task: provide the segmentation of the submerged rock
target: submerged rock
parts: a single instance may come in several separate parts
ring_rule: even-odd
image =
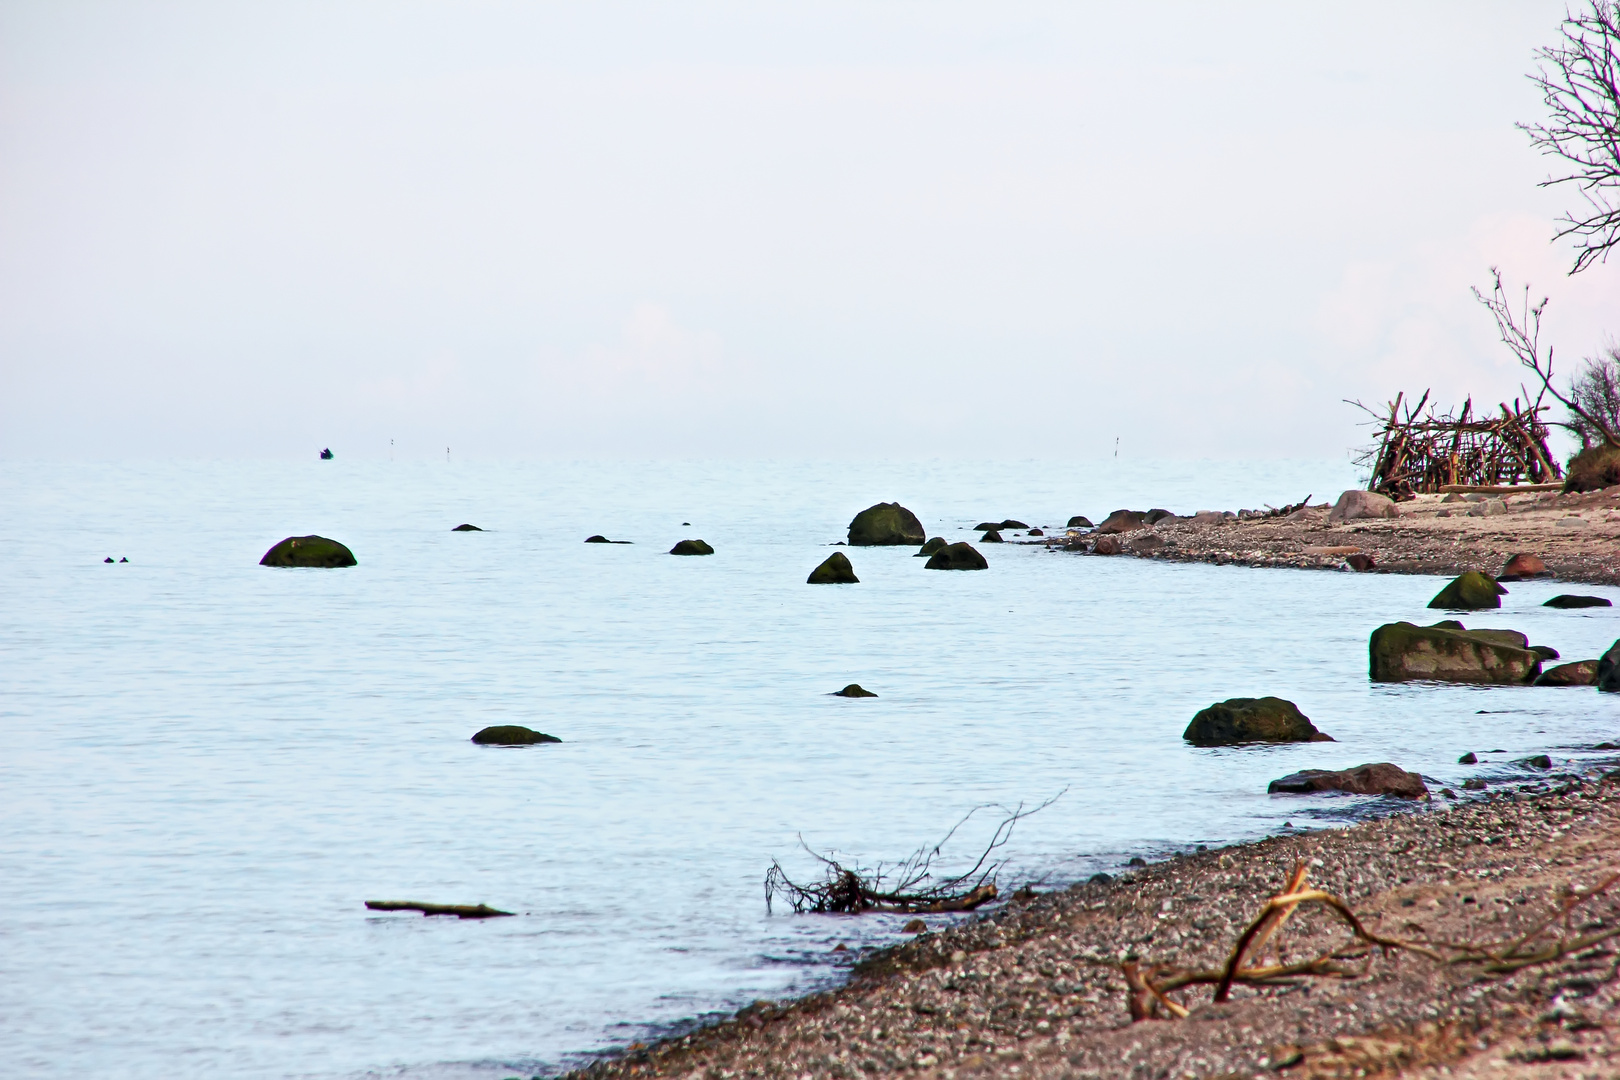
[[[988,564],[983,555],[966,542],[960,542],[947,545],[933,554],[925,565],[926,569],[947,570],[982,570],[987,568]]]
[[[1355,489],[1344,491],[1329,512],[1329,522],[1334,523],[1364,519],[1391,518],[1398,516],[1398,511],[1393,500],[1379,493]]]
[[[1488,575],[1478,571],[1468,571],[1458,576],[1438,593],[1427,605],[1430,609],[1479,610],[1501,607],[1500,596],[1507,591]]]
[[[914,557],[928,557],[947,546],[947,541],[941,537],[933,537],[923,544]]]
[[[677,543],[668,553],[672,555],[695,556],[705,556],[714,554],[714,549],[704,541],[700,539],[686,539]]]
[[[1195,714],[1182,737],[1200,748],[1258,742],[1334,741],[1318,730],[1291,701],[1269,696],[1260,698],[1235,698],[1209,706]]]
[[[1525,553],[1511,555],[1498,577],[1498,581],[1511,581],[1524,580],[1551,575],[1543,560],[1537,556]]]
[[[874,693],[866,690],[857,683],[851,683],[840,690],[833,692],[831,696],[839,696],[849,698],[874,698],[879,696]]]
[[[1546,670],[1536,679],[1534,685],[1541,686],[1589,686],[1597,684],[1599,660],[1583,660],[1561,664]]]
[[[1014,519],[1006,519],[999,523],[999,528],[1011,530],[1025,530],[1031,527],[1025,523]]]
[[[1606,598],[1587,595],[1561,594],[1546,601],[1542,606],[1564,609],[1572,609],[1592,607],[1611,607],[1613,602]]]
[[[599,534],[596,534],[586,538],[584,543],[593,544],[605,544],[612,543],[606,537]]]
[[[842,552],[835,552],[814,569],[807,578],[807,584],[838,583],[860,583],[854,572],[850,561]]]
[[[451,530],[461,532],[484,531],[480,527],[467,523],[462,523]]]
[[[1068,519],[1066,528],[1092,528],[1093,524],[1090,519],[1083,515],[1076,515]]]
[[[1333,791],[1355,794],[1382,795],[1411,799],[1428,798],[1428,792],[1420,775],[1386,762],[1366,764],[1347,770],[1335,771],[1311,769],[1300,771],[1270,782],[1267,793],[1307,793]]]
[[[355,557],[346,546],[334,540],[316,535],[289,537],[273,546],[260,561],[260,565],[276,567],[295,567],[336,568],[358,565]]]
[[[1468,765],[1477,764],[1479,759],[1474,752],[1467,752],[1458,759],[1458,763]]]
[[[1542,656],[1505,638],[1502,631],[1468,631],[1452,619],[1425,628],[1404,621],[1379,626],[1369,638],[1369,677],[1376,682],[1396,682],[1422,680],[1490,684],[1524,684],[1540,675]]]
[[[483,728],[472,737],[471,741],[483,745],[515,746],[545,743],[561,743],[559,738],[517,725],[500,725]]]
[[[926,535],[919,521],[913,513],[898,503],[879,503],[862,511],[851,521],[848,531],[848,541],[851,546],[919,545],[925,541]]]

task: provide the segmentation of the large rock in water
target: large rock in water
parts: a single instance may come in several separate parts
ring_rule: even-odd
[[[1427,605],[1430,609],[1473,610],[1496,608],[1501,607],[1500,596],[1507,591],[1488,575],[1477,571],[1468,571],[1458,576],[1438,593]]]
[[[923,544],[914,557],[928,557],[947,546],[947,541],[941,537],[933,537]]]
[[[949,570],[982,570],[987,568],[988,564],[984,557],[966,542],[958,542],[946,546],[933,554],[925,565],[926,569]]]
[[[1378,493],[1356,489],[1343,492],[1329,513],[1329,522],[1333,523],[1373,518],[1395,518],[1398,514],[1395,502],[1388,497]]]
[[[1270,782],[1267,793],[1306,793],[1334,791],[1356,794],[1383,795],[1412,799],[1425,799],[1429,794],[1420,776],[1387,762],[1366,764],[1351,769],[1338,771],[1307,769]]]
[[[908,545],[921,545],[927,538],[918,518],[909,510],[897,503],[879,503],[862,511],[851,521],[848,531],[848,543],[853,546]]]
[[[668,553],[672,555],[693,556],[701,556],[712,555],[714,552],[713,548],[701,539],[687,539],[678,542]]]
[[[1535,686],[1588,686],[1596,684],[1599,660],[1584,660],[1561,664],[1546,670],[1535,681]]]
[[[483,745],[517,746],[544,743],[560,743],[561,739],[518,725],[501,725],[483,728],[473,736],[471,741]]]
[[[1541,673],[1542,655],[1497,636],[1500,632],[1472,632],[1449,620],[1430,627],[1418,626],[1405,621],[1379,626],[1369,638],[1370,678],[1376,682],[1397,682],[1421,680],[1487,684],[1527,684]]]
[[[1236,698],[1215,704],[1197,712],[1182,737],[1197,746],[1205,747],[1257,742],[1333,741],[1331,737],[1319,732],[1291,701],[1270,696],[1259,698]]]
[[[1620,692],[1620,640],[1617,640],[1603,655],[1598,661],[1597,674],[1597,686],[1600,691],[1609,692]]]
[[[344,545],[334,540],[316,535],[289,537],[273,546],[260,561],[260,565],[276,567],[296,567],[337,568],[357,565],[357,561],[351,551]]]
[[[835,552],[814,569],[807,578],[807,584],[838,583],[860,583],[848,558],[842,552]]]

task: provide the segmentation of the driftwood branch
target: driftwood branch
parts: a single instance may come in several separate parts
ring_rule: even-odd
[[[857,914],[868,911],[913,913],[970,911],[998,897],[996,877],[1005,862],[993,856],[1008,843],[1016,823],[1052,804],[1063,792],[1028,810],[1023,804],[1010,810],[992,803],[973,808],[935,845],[921,848],[896,864],[868,868],[840,863],[833,853],[823,854],[810,849],[800,836],[800,846],[823,867],[821,880],[799,883],[790,878],[775,858],[763,882],[768,913],[778,897],[785,899],[795,912]],[[1001,810],[1004,815],[971,867],[960,873],[936,877],[935,864],[946,844],[973,817],[985,810]]]
[[[512,916],[514,913],[491,908],[481,903],[477,905],[450,905],[426,903],[410,901],[366,901],[365,905],[368,909],[378,911],[420,911],[424,916],[453,915],[463,919],[476,919]]]

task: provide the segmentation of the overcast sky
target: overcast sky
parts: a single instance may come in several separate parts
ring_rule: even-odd
[[[1520,376],[1469,291],[1493,265],[1551,298],[1546,329],[1565,373],[1620,332],[1620,259],[1571,279],[1569,245],[1550,243],[1553,219],[1575,195],[1535,187],[1551,167],[1512,125],[1543,113],[1524,72],[1557,31],[1564,0],[1416,4],[736,3],[90,3],[0,2],[0,454],[11,457],[304,456],[325,445],[348,457],[425,456],[453,446],[460,457],[1102,456],[1120,439],[1122,457],[1339,456],[1361,436],[1345,397],[1384,401],[1401,389],[1491,405],[1517,392]]]

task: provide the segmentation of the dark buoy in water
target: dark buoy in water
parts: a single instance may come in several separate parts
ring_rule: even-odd
[[[329,448],[324,448],[320,453],[320,460],[331,460],[335,457]]]

